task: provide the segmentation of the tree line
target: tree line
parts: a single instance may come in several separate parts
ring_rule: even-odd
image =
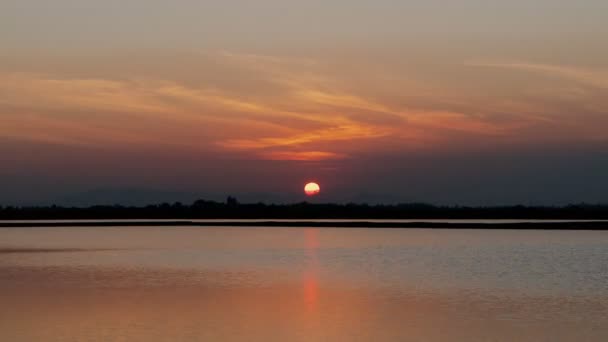
[[[198,200],[191,204],[175,203],[165,203],[143,206],[102,205],[87,207],[37,206],[0,206],[0,220],[33,220],[40,219],[51,220],[74,219],[608,219],[608,205],[574,204],[563,206],[492,206],[482,207],[460,206],[439,206],[422,203],[409,203],[390,205],[376,204],[316,204],[304,202],[291,204],[239,203],[235,197],[230,197],[224,202]]]

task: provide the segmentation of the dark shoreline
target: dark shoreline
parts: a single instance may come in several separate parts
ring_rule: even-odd
[[[438,206],[421,203],[407,203],[387,205],[381,204],[370,205],[366,204],[309,203],[305,202],[288,204],[242,203],[229,196],[225,202],[218,202],[201,199],[191,204],[173,203],[154,204],[142,206],[102,205],[84,207],[40,206],[28,207],[0,206],[0,223],[9,220],[115,220],[156,220],[163,219],[173,221],[220,219],[228,219],[236,221],[244,221],[254,219],[268,221],[289,219],[294,220],[330,220],[341,219],[347,221],[364,220],[414,220],[423,222],[440,219],[462,220],[475,219],[561,220],[565,221],[582,220],[608,220],[608,204],[574,204],[550,207],[542,206],[490,206],[480,207],[454,206]]]
[[[492,223],[470,222],[399,222],[359,221],[275,221],[271,220],[255,221],[192,221],[186,220],[164,221],[83,221],[76,221],[50,222],[39,221],[19,222],[12,222],[0,221],[0,228],[25,228],[48,227],[296,227],[303,228],[307,227],[316,228],[415,228],[438,229],[500,229],[535,230],[608,230],[608,221],[584,221],[544,222],[540,221],[526,222],[503,222]]]

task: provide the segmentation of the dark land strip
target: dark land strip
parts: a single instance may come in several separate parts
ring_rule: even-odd
[[[279,227],[326,228],[412,228],[445,229],[506,229],[529,230],[608,230],[608,221],[595,221],[573,222],[569,221],[559,222],[544,222],[540,221],[528,222],[496,222],[492,223],[450,222],[394,222],[360,221],[277,221],[270,220],[266,221],[191,221],[187,220],[165,221],[87,221],[83,222],[75,220],[76,221],[50,222],[39,221],[21,222],[12,222],[0,221],[0,228],[22,228],[45,227],[171,227]]]

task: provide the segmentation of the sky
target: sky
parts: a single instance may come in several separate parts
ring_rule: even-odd
[[[0,205],[58,203],[90,204],[99,201],[189,200],[195,198],[223,199],[230,194],[244,201],[291,202],[306,200],[302,190],[307,180],[320,182],[322,190],[316,201],[388,203],[403,202],[474,205],[608,203],[608,1],[518,0],[399,1],[323,0],[296,1],[284,0],[173,0],[54,0],[0,0]]]

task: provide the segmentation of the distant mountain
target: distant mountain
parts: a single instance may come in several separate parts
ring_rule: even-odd
[[[94,205],[113,205],[117,204],[127,206],[142,206],[150,204],[181,202],[185,204],[189,204],[200,198],[216,200],[225,200],[220,196],[207,196],[201,193],[173,191],[141,188],[105,188],[103,189],[96,189],[72,194],[58,198],[52,202],[57,205],[65,206],[86,207]]]
[[[295,193],[285,193],[281,194],[264,192],[246,193],[230,193],[190,192],[166,190],[143,188],[100,188],[71,194],[40,203],[37,205],[52,205],[82,207],[87,207],[95,205],[106,205],[143,206],[153,204],[182,202],[184,204],[190,204],[199,199],[211,200],[215,201],[224,202],[228,196],[232,196],[242,203],[257,203],[261,202],[270,204],[273,203],[277,204],[298,202],[312,199],[306,198],[303,194]]]

